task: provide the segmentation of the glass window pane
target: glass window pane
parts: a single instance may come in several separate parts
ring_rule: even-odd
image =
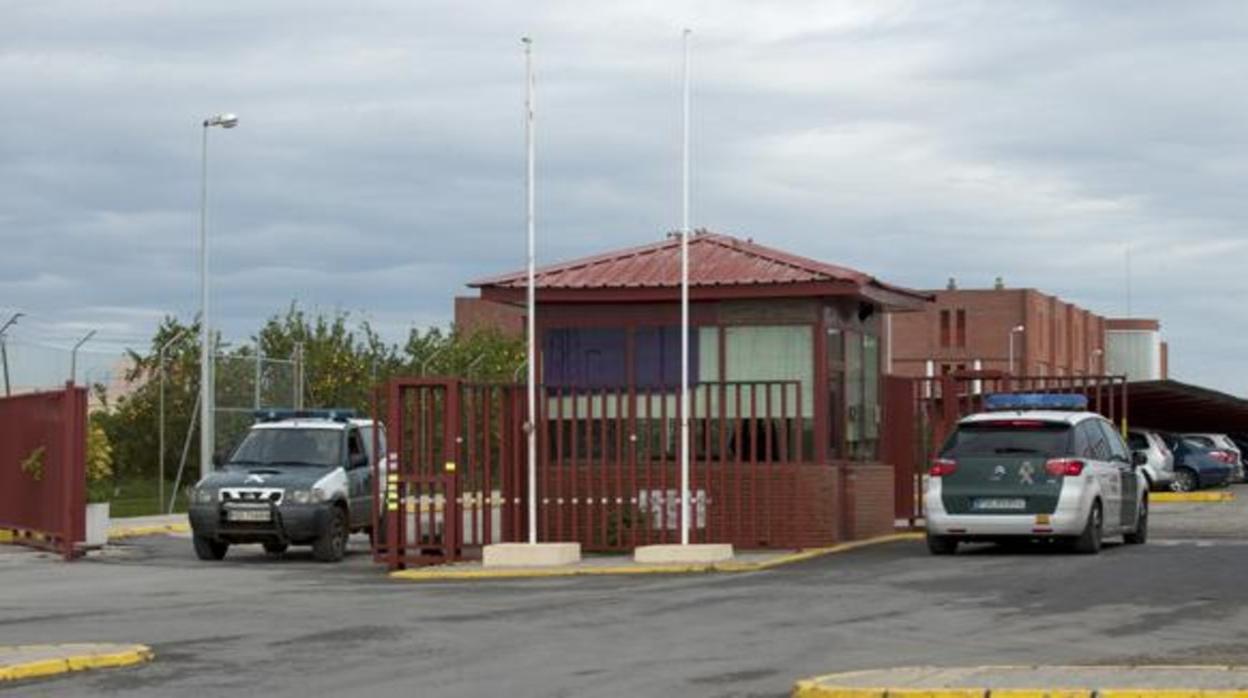
[[[625,346],[625,330],[621,328],[559,328],[547,330],[543,338],[543,382],[550,387],[599,388],[624,386],[626,381]]]
[[[801,400],[801,416],[813,416],[813,328],[808,325],[787,326],[734,326],[725,328],[725,376],[727,381],[796,381],[800,384]],[[787,388],[786,413],[796,416],[799,412],[794,388]],[[778,388],[773,391],[773,412],[780,413],[779,396],[780,392]],[[760,410],[763,399],[760,395]]]

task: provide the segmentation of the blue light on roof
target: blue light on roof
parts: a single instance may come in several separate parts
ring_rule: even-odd
[[[321,419],[344,422],[357,416],[356,410],[352,409],[335,408],[337,409],[307,409],[303,410],[283,409],[268,409],[255,411],[254,416],[257,421],[270,422],[301,418],[308,419]]]
[[[994,394],[986,396],[984,400],[984,408],[989,411],[1042,410],[1065,410],[1078,411],[1087,410],[1088,400],[1085,395],[1069,394],[1019,393],[1021,394]]]

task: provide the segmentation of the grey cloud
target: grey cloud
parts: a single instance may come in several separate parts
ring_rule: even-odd
[[[901,285],[941,286],[949,275],[985,286],[997,274],[1115,315],[1125,304],[1124,242],[1133,240],[1134,309],[1166,324],[1176,375],[1240,392],[1248,389],[1238,377],[1237,300],[1248,290],[1238,268],[1247,209],[1240,192],[1248,101],[1234,87],[1247,66],[1238,47],[1248,16],[1239,3],[916,3],[800,2],[474,3],[432,2],[181,4],[139,0],[115,7],[69,0],[8,7],[0,36],[0,248],[0,310],[23,309],[42,323],[32,336],[56,339],[97,323],[115,337],[144,336],[165,311],[189,318],[198,306],[199,119],[223,109],[241,114],[240,129],[210,132],[214,311],[228,335],[240,340],[296,296],[310,307],[358,311],[398,340],[409,328],[449,320],[452,296],[470,279],[523,266],[522,33],[537,36],[539,80],[539,253],[547,261],[655,239],[679,222],[679,29],[694,26],[694,223],[862,269]]]

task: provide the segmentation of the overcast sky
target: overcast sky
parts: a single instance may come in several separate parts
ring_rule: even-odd
[[[201,119],[216,112],[237,112],[241,126],[209,133],[214,321],[238,341],[293,299],[310,308],[351,310],[397,341],[410,327],[449,323],[452,297],[472,278],[522,268],[524,260],[523,34],[535,37],[538,69],[539,260],[546,261],[656,240],[679,225],[680,29],[694,28],[694,224],[866,271],[892,283],[916,287],[987,286],[1000,274],[1010,286],[1035,286],[1108,316],[1126,312],[1126,245],[1132,244],[1132,312],[1162,319],[1176,377],[1241,394],[1248,392],[1244,255],[1248,51],[1248,7],[1241,2],[673,2],[329,2],[297,0],[228,3],[8,1],[0,11],[0,312],[25,311],[15,339],[65,346],[87,328],[99,328],[101,345],[141,344],[164,313],[189,319],[198,307],[198,234]]]

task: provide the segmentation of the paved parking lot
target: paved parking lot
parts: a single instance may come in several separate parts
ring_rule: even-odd
[[[588,578],[420,585],[390,581],[373,566],[361,543],[343,565],[320,565],[301,552],[273,561],[255,549],[240,548],[221,564],[199,563],[184,538],[136,538],[108,556],[68,565],[0,547],[0,636],[8,643],[123,641],[150,644],[158,659],[142,667],[68,677],[7,689],[25,695],[309,695],[336,694],[462,696],[782,696],[796,677],[833,671],[917,664],[1050,663],[1248,663],[1248,489],[1240,489],[1240,500],[1232,504],[1167,505],[1154,508],[1154,543],[1141,547],[1109,546],[1099,558],[981,546],[952,558],[930,558],[920,542],[887,544],[764,573],[632,578]]]

